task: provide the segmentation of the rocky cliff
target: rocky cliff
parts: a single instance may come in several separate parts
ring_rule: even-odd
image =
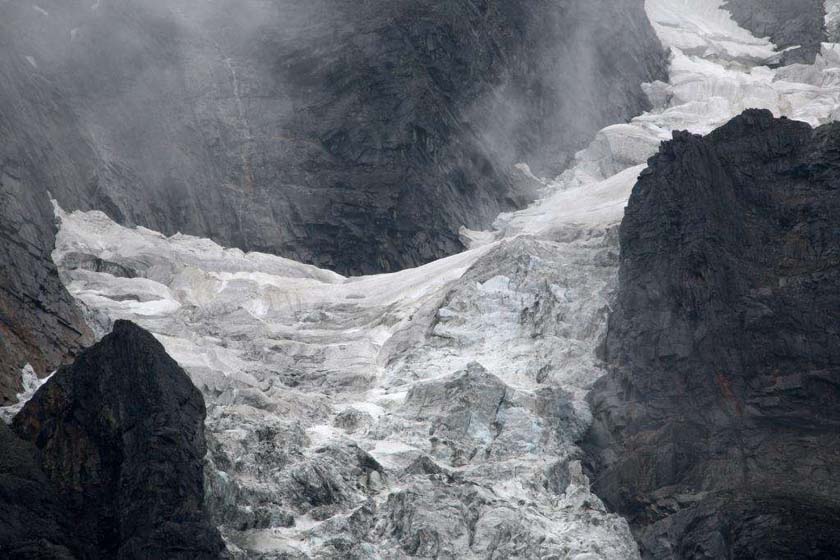
[[[119,321],[102,341],[82,353],[73,365],[62,368],[48,380],[14,419],[12,426],[20,441],[3,426],[0,435],[3,451],[0,466],[0,494],[9,497],[13,514],[0,525],[0,553],[12,552],[12,557],[35,558],[70,557],[88,559],[218,558],[225,547],[216,529],[208,523],[204,508],[203,460],[206,451],[204,435],[205,406],[200,393],[152,335],[127,321]]]
[[[826,40],[825,19],[825,0],[727,0],[724,5],[741,27],[746,28],[759,37],[769,37],[778,46],[783,49],[789,49],[781,60],[785,63],[813,63],[820,50],[822,42]]]
[[[54,244],[55,228],[53,214],[47,191],[61,185],[84,185],[90,177],[85,167],[91,158],[77,134],[78,123],[74,118],[71,110],[51,83],[36,75],[25,58],[7,55],[11,50],[11,22],[0,15],[0,71],[0,97],[3,101],[0,110],[0,155],[0,406],[14,401],[21,390],[21,370],[28,362],[41,377],[54,370],[92,340],[79,311],[62,285],[50,256]]]
[[[743,559],[827,558],[840,557],[840,495],[836,481],[840,473],[840,233],[837,216],[840,211],[840,125],[832,124],[813,129],[805,123],[773,118],[769,111],[750,110],[705,137],[679,132],[661,148],[635,186],[621,228],[621,261],[617,302],[610,319],[605,351],[611,372],[597,384],[591,396],[595,421],[587,444],[595,462],[595,492],[630,520],[646,558],[702,558]]]

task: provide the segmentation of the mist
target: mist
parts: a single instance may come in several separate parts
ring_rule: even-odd
[[[536,186],[513,168],[522,161],[549,178],[560,172],[601,126],[637,115],[647,104],[639,84],[663,76],[664,57],[652,32],[637,33],[644,19],[639,2],[555,2],[499,3],[487,1],[339,1],[179,0],[62,2],[50,0],[32,4],[10,1],[0,5],[3,39],[13,46],[3,55],[26,61],[23,71],[54,89],[62,115],[63,136],[86,154],[72,160],[85,178],[49,186],[62,208],[100,209],[122,223],[149,227],[167,234],[182,232],[208,237],[228,246],[273,253],[351,274],[393,270],[416,265],[462,250],[458,228],[486,229],[500,212],[521,208],[534,198]]]

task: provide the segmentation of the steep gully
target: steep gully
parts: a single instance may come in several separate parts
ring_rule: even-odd
[[[627,124],[605,128],[557,181],[547,183],[541,200],[527,210],[499,217],[493,232],[462,232],[475,248],[422,267],[393,274],[350,279],[277,257],[222,248],[208,241],[181,235],[168,237],[143,229],[125,229],[97,212],[58,213],[61,225],[54,258],[71,293],[83,304],[95,332],[104,334],[116,318],[131,318],[153,332],[203,391],[208,407],[208,501],[233,553],[255,557],[406,558],[420,556],[483,558],[496,554],[516,557],[631,558],[638,554],[626,521],[605,511],[580,472],[578,445],[592,419],[585,395],[603,371],[595,352],[602,339],[619,264],[617,230],[626,201],[646,160],[676,128],[706,134],[748,107],[759,105],[815,125],[832,118],[838,103],[834,46],[826,46],[814,65],[769,69],[760,63],[779,58],[770,44],[739,29],[726,13],[703,2],[685,2],[675,11],[664,1],[646,5],[658,35],[672,50],[670,83],[653,83],[646,88],[656,108]]]

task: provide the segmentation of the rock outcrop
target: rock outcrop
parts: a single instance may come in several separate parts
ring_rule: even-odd
[[[727,0],[724,6],[732,15],[736,22],[759,37],[769,37],[778,46],[783,49],[789,49],[782,58],[783,63],[813,63],[821,48],[821,43],[826,40],[825,19],[825,0]]]
[[[647,558],[791,559],[840,557],[840,486],[840,305],[840,126],[836,123],[813,129],[805,123],[773,118],[769,111],[749,110],[706,137],[677,132],[650,161],[634,189],[621,229],[621,262],[617,302],[610,319],[605,350],[610,372],[590,394],[595,421],[586,443],[595,465],[594,491],[629,520]]]
[[[14,514],[10,531],[0,522],[2,528],[0,550],[31,550],[24,558],[48,558],[53,546],[84,559],[219,558],[225,547],[217,530],[209,524],[204,507],[203,461],[206,450],[204,435],[205,406],[200,393],[152,335],[128,321],[117,321],[111,334],[79,356],[73,365],[62,368],[29,400],[11,424],[21,441],[3,429],[2,442],[13,462],[0,463],[0,492],[10,495]],[[32,530],[44,526],[50,530],[33,542]]]

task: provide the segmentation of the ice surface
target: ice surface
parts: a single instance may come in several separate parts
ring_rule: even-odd
[[[490,548],[511,558],[639,558],[625,521],[605,511],[579,471],[577,440],[591,422],[584,394],[602,372],[594,351],[602,339],[618,266],[617,227],[637,175],[675,128],[706,134],[749,106],[817,124],[836,118],[840,99],[840,49],[826,43],[814,66],[765,67],[779,57],[772,44],[739,28],[715,0],[647,0],[647,11],[664,44],[672,49],[670,81],[645,86],[655,109],[628,122],[604,128],[561,177],[545,182],[541,199],[525,210],[500,216],[491,232],[461,232],[473,247],[463,253],[399,273],[350,278],[274,256],[225,249],[205,239],[120,227],[99,212],[56,212],[61,224],[54,257],[64,280],[101,336],[119,318],[131,319],[153,332],[204,393],[208,406],[208,499],[234,552],[315,556],[335,553],[341,541],[359,558],[406,558],[425,553],[434,542],[439,554],[462,558],[487,558]]]
[[[776,56],[776,48],[767,38],[756,38],[748,31],[738,26],[729,13],[721,9],[725,0],[646,0],[646,7],[648,15],[664,45],[688,53],[694,54],[723,63],[760,63]]]

